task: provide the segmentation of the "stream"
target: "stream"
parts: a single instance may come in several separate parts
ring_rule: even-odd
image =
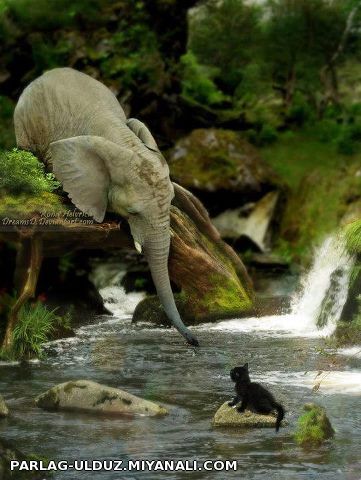
[[[74,338],[47,343],[47,359],[28,364],[0,363],[0,392],[4,395],[12,414],[0,422],[0,437],[13,441],[20,450],[56,460],[163,459],[238,460],[238,472],[134,472],[128,474],[105,472],[91,472],[91,479],[182,479],[190,475],[196,479],[220,478],[275,479],[344,479],[355,480],[361,478],[361,346],[339,350],[332,358],[324,352],[324,337],[333,332],[345,301],[352,260],[345,253],[341,244],[329,237],[315,253],[314,265],[302,280],[302,288],[294,294],[291,313],[269,317],[229,320],[194,328],[202,346],[197,350],[186,346],[174,330],[131,324],[131,314],[143,294],[125,294],[120,286],[110,285],[100,290],[114,316],[97,317],[93,323],[79,328]],[[121,418],[92,416],[87,414],[42,411],[34,406],[33,398],[55,384],[82,378],[124,389],[132,393],[163,404],[171,411],[165,418]],[[273,429],[244,430],[212,428],[211,420],[218,407],[233,395],[233,385],[229,378],[230,368],[249,361],[251,379],[264,383],[285,406],[289,425],[276,434]],[[318,449],[304,450],[296,446],[291,436],[304,402],[315,401],[325,407],[336,432],[335,440]],[[52,479],[89,479],[89,472],[55,472]],[[317,320],[325,307],[327,317],[321,328],[317,328]],[[319,389],[312,390],[319,381]]]

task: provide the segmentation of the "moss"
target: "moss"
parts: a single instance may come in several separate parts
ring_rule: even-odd
[[[0,212],[0,217],[5,218],[7,217],[13,219],[31,219],[34,215],[38,215],[42,213],[53,214],[60,214],[67,212],[68,210],[62,202],[62,198],[54,193],[44,192],[36,196],[25,194],[21,194],[16,196],[12,195],[1,195]]]
[[[337,229],[341,219],[346,212],[350,199],[357,198],[361,190],[361,177],[356,174],[359,168],[359,163],[352,163],[345,167],[331,168],[326,171],[318,168],[303,178],[299,187],[292,191],[281,222],[279,243],[283,242],[283,248],[286,241],[290,244],[289,248],[294,260],[306,263],[311,260],[314,245],[320,242],[324,237]]]
[[[64,392],[68,394],[71,394],[74,388],[75,389],[85,389],[88,387],[85,385],[79,385],[79,383],[74,381],[68,381],[64,387]]]
[[[356,345],[361,345],[361,309],[358,314],[354,318],[351,322],[343,321],[339,321],[333,336],[336,340],[337,347]]]
[[[361,178],[358,173],[361,161],[361,151],[349,156],[339,154],[332,141],[322,141],[318,130],[305,129],[297,132],[284,132],[275,144],[262,148],[261,153],[263,157],[271,166],[290,189],[288,201],[281,221],[280,236],[275,245],[275,253],[279,253],[288,259],[306,264],[312,259],[314,245],[320,242],[324,237],[337,229],[341,219],[347,211],[349,203],[360,197],[361,187]]]
[[[111,402],[118,399],[118,395],[112,395],[107,391],[102,391],[100,394],[100,396],[97,401],[93,403],[93,407],[103,404],[106,402]],[[122,398],[123,403],[127,403],[123,400]]]
[[[323,407],[322,407],[312,403],[308,404],[305,404],[304,408],[305,412],[298,418],[297,429],[294,435],[295,440],[301,447],[316,447],[321,445],[325,441],[333,437],[335,433]]]
[[[60,402],[58,394],[58,389],[55,387],[36,398],[36,405],[41,408],[43,408],[49,410],[56,410],[58,407]]]
[[[34,155],[29,152],[14,148],[12,151],[5,151],[0,153],[0,191],[12,195],[26,194],[33,195],[38,195],[47,192],[52,192],[60,186],[60,183],[56,181],[54,175],[50,173],[45,173],[45,167]]]
[[[215,287],[206,293],[198,302],[197,310],[207,312],[207,314],[220,313],[225,314],[233,312],[240,312],[248,310],[252,307],[252,302],[241,284],[233,279],[231,279],[227,282],[223,276],[218,276],[215,274],[209,277],[209,281]]]
[[[256,150],[247,140],[234,131],[218,129],[198,129],[192,131],[190,135],[179,141],[176,147],[170,154],[170,167],[171,175],[184,186],[202,188],[211,191],[222,189],[227,189],[231,191],[239,190],[240,186],[247,188],[255,184],[268,183],[276,180],[272,171],[263,163]]]
[[[348,251],[352,254],[361,254],[361,219],[346,225],[345,230],[346,244]]]

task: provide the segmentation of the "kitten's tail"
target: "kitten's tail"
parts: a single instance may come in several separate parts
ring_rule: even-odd
[[[275,402],[274,407],[277,411],[278,412],[276,422],[276,432],[278,432],[283,418],[284,418],[285,413],[284,409],[281,404],[276,403]]]

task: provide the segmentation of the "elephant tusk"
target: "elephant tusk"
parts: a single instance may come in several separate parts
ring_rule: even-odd
[[[136,249],[139,254],[143,253],[142,252],[142,247],[140,243],[136,241],[134,243]]]

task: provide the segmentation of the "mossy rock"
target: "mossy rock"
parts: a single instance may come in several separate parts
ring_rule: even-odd
[[[236,305],[232,308],[232,304],[226,302],[226,296],[224,299],[224,307],[218,305],[216,310],[212,311],[213,306],[212,302],[208,312],[199,312],[197,307],[194,302],[199,302],[202,304],[208,298],[193,298],[190,302],[183,293],[174,295],[176,305],[183,321],[188,326],[216,322],[223,319],[237,318],[258,317],[273,315],[278,315],[290,311],[290,297],[265,297],[255,298],[253,307],[245,309]],[[149,323],[155,325],[172,327],[171,324],[157,296],[151,294],[139,302],[135,309],[132,320],[133,323]]]
[[[227,297],[224,298],[224,305],[216,304],[212,303],[208,297],[187,299],[185,295],[181,294],[174,295],[176,305],[184,324],[188,326],[193,325],[198,325],[204,323],[216,322],[222,319],[250,316],[250,309],[242,310],[242,305],[238,308],[227,301]],[[166,315],[158,297],[153,294],[143,299],[137,306],[134,312],[132,320],[133,323],[150,323],[156,325],[171,327],[171,323]],[[207,303],[210,306],[207,308]]]
[[[230,192],[240,192],[244,194],[255,193],[259,197],[272,186],[279,184],[279,180],[269,166],[263,162],[256,149],[249,142],[234,131],[218,129],[195,129],[188,136],[180,140],[169,154],[169,164],[172,177],[182,185],[188,188],[213,192],[220,190],[226,190]]]
[[[24,461],[28,462],[32,460],[42,460],[45,466],[48,462],[48,459],[41,458],[35,455],[26,455],[19,451],[12,443],[7,441],[0,438],[0,480],[48,480],[51,476],[44,473],[46,472],[30,471],[10,471],[9,465],[11,460],[16,460],[20,462]]]
[[[332,426],[324,408],[314,403],[308,403],[304,405],[305,412],[299,417],[298,422],[297,429],[294,435],[295,440],[301,447],[315,447],[319,446],[325,441],[330,439],[334,436],[335,432]]]
[[[361,313],[351,321],[341,321],[337,322],[337,325],[333,336],[336,340],[337,346],[341,347],[361,344]]]
[[[237,409],[229,406],[227,401],[221,405],[215,414],[212,422],[214,426],[221,427],[230,427],[253,428],[275,428],[277,416],[273,415],[263,415],[246,410],[245,412],[241,413],[237,411]],[[282,426],[286,425],[286,421],[282,421]]]
[[[87,380],[77,380],[60,384],[50,389],[36,398],[35,402],[38,407],[47,410],[51,410],[82,411],[95,414],[130,415],[155,416],[167,415],[168,411],[165,408],[150,401],[143,399],[124,391],[94,382]]]
[[[280,237],[287,246],[293,261],[300,261],[305,265],[311,262],[313,255],[313,246],[321,241],[328,235],[339,228],[342,219],[348,210],[350,198],[359,197],[361,189],[361,178],[358,174],[359,168],[359,160],[349,164],[342,169],[332,168],[325,171],[320,168],[304,175],[300,181],[298,187],[291,192],[283,214],[280,226]]]

